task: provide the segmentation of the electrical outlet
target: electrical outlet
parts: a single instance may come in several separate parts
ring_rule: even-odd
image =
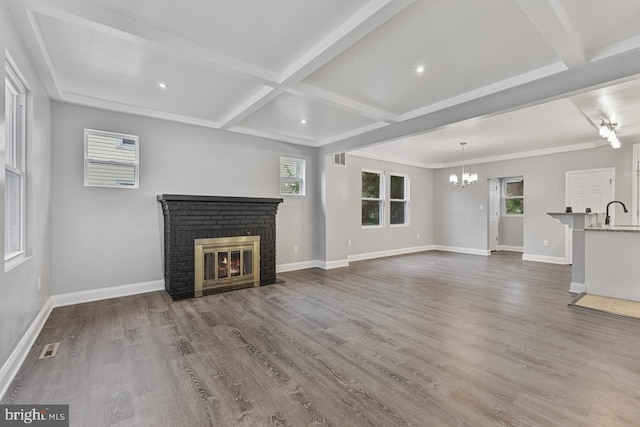
[[[480,211],[484,210],[484,207],[482,203],[481,205],[480,203],[479,208]]]
[[[419,235],[421,234],[417,234],[417,239],[419,240],[421,236]]]
[[[351,246],[352,244],[352,242],[349,238],[348,242],[348,246]]]
[[[543,240],[543,245],[544,247],[548,247],[549,245],[549,241],[547,240]]]
[[[298,253],[298,246],[294,246],[293,251],[294,253]]]
[[[37,291],[39,292],[41,289],[41,276],[38,276],[37,279]]]

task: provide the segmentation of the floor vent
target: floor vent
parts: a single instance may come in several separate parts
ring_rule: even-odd
[[[56,356],[59,346],[59,342],[55,343],[52,343],[45,345],[41,354],[39,358],[40,359],[50,358]]]

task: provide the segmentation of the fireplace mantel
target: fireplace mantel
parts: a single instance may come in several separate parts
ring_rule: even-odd
[[[278,198],[266,198],[164,194],[156,196],[161,204],[164,218],[164,260],[165,288],[173,299],[189,298],[194,296],[195,282],[194,242],[198,239],[206,239],[242,236],[260,236],[260,285],[273,284],[276,280],[276,216],[278,205],[284,201]],[[216,292],[247,287],[253,285],[240,285],[217,289]]]

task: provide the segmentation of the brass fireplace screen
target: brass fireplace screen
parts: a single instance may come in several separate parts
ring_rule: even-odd
[[[195,239],[195,297],[200,297],[207,289],[216,289],[246,284],[260,285],[260,236],[240,236],[223,238]]]

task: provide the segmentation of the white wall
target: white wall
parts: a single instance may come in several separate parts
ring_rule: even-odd
[[[3,63],[0,69],[0,164],[5,164],[5,83],[4,54],[6,49],[27,81],[30,91],[27,100],[28,105],[27,120],[30,125],[27,130],[26,223],[26,261],[6,273],[0,267],[0,368],[7,359],[51,294],[50,253],[51,232],[50,213],[51,145],[50,125],[51,108],[49,99],[35,69],[29,59],[14,26],[5,9],[4,3],[0,3],[0,50]],[[3,194],[0,198],[0,235],[4,242],[4,197],[5,185],[3,172],[0,179],[0,187]],[[37,291],[37,279],[40,275],[42,283],[41,291]],[[4,243],[2,249],[4,259]]]
[[[523,228],[524,222],[524,217],[512,217],[504,215],[500,217],[498,237],[498,244],[506,246],[519,247],[523,247],[523,236],[524,232]]]
[[[469,166],[468,170],[480,174],[479,182],[473,187],[465,189],[452,188],[448,183],[449,173],[459,172],[459,168],[440,169],[435,172],[435,244],[448,246],[481,249],[488,249],[486,207],[488,203],[487,179],[511,176],[523,176],[525,180],[524,194],[525,200],[524,231],[523,245],[525,254],[564,258],[564,226],[547,215],[547,212],[565,211],[565,171],[611,167],[616,167],[615,198],[622,201],[630,208],[632,199],[632,143],[625,143],[621,149],[615,151],[608,146],[595,149],[481,164]],[[616,221],[621,224],[631,223],[631,213],[626,214],[616,205]],[[543,240],[549,240],[549,247],[543,247]],[[480,204],[484,209],[480,211]]]
[[[433,174],[432,170],[376,160],[351,155],[347,155],[348,210],[348,238],[353,243],[349,250],[349,255],[354,255],[431,245],[433,244],[433,196]],[[408,226],[390,227],[390,209],[389,202],[385,203],[384,212],[384,228],[362,228],[361,223],[361,174],[363,169],[379,170],[385,173],[387,200],[390,183],[390,174],[406,174],[410,180],[410,220]]]
[[[55,294],[163,279],[161,259],[161,216],[156,196],[162,193],[228,196],[279,197],[279,156],[305,158],[308,183],[306,196],[285,196],[277,215],[277,265],[317,259],[316,218],[318,187],[314,184],[317,164],[314,149],[195,126],[54,102],[53,107],[53,216],[53,280]],[[138,135],[140,139],[140,188],[136,190],[89,187],[83,187],[83,128],[89,128]],[[292,249],[298,245],[297,255]]]

